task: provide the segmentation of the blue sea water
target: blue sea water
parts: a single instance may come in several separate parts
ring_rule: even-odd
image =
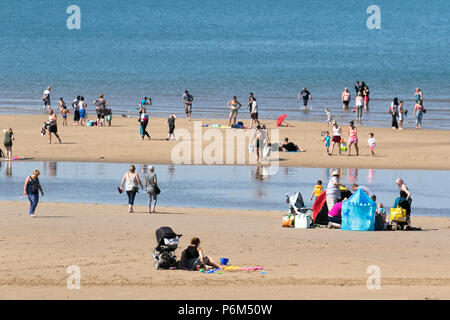
[[[2,2],[0,13],[0,113],[38,113],[44,88],[52,85],[52,105],[61,95],[68,103],[78,94],[84,95],[89,105],[102,92],[110,101],[114,114],[134,113],[139,100],[144,96],[153,97],[152,116],[165,116],[172,111],[182,115],[181,95],[186,88],[195,96],[193,117],[227,117],[226,102],[235,94],[245,105],[249,91],[254,92],[260,106],[261,118],[274,118],[283,113],[288,113],[288,119],[305,120],[325,120],[324,108],[329,107],[338,119],[346,120],[355,117],[352,113],[342,113],[340,99],[343,88],[348,86],[354,99],[353,85],[356,80],[365,81],[371,89],[371,112],[362,116],[366,125],[389,126],[391,117],[386,113],[393,96],[402,99],[410,112],[406,127],[413,124],[414,88],[421,87],[424,93],[424,103],[428,111],[424,118],[425,127],[446,129],[450,124],[450,93],[449,24],[450,0],[418,0],[377,1],[361,0],[336,1],[332,0],[238,1],[197,0],[157,1],[142,0],[128,1],[49,0],[43,1],[18,0],[10,3]],[[81,30],[70,30],[66,27],[67,7],[74,4],[81,9]],[[369,30],[366,25],[368,5],[379,5],[381,12],[381,30]],[[297,95],[301,86],[306,86],[312,93],[311,111],[300,111]]]

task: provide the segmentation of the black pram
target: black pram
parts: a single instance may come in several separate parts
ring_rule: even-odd
[[[156,230],[156,234],[157,246],[153,249],[154,266],[155,270],[162,269],[168,269],[177,266],[176,257],[174,251],[178,248],[179,238],[183,235],[177,234],[169,227],[161,227]]]

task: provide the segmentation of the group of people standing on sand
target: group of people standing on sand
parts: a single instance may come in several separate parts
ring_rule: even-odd
[[[249,128],[251,129],[255,126],[261,125],[258,119],[258,105],[254,96],[251,91],[249,94],[248,102],[246,106],[249,110],[251,123]],[[228,126],[236,125],[237,121],[238,110],[242,107],[242,104],[238,101],[236,96],[233,96],[233,98],[227,102],[226,106],[229,110],[229,119]]]
[[[352,146],[354,146],[356,152],[356,156],[359,156],[358,131],[355,125],[353,120],[349,122],[348,131],[348,146],[345,145],[341,126],[337,122],[336,120],[332,120],[332,135],[331,137],[329,131],[322,131],[322,139],[325,143],[326,153],[331,156],[333,153],[336,146],[337,146],[338,154],[340,156],[342,155],[342,151],[346,151],[345,148],[347,148],[347,156],[351,155]],[[374,157],[375,155],[374,150],[376,145],[376,141],[374,137],[374,133],[369,133],[368,143],[368,147],[370,151],[371,156]]]

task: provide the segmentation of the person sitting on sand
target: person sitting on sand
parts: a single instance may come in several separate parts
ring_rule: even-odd
[[[284,142],[284,143],[281,148],[282,148],[282,151],[293,152],[299,151],[301,152],[305,152],[300,147],[292,142],[289,141],[288,137],[285,137]]]
[[[191,240],[191,245],[186,248],[182,253],[181,261],[180,259],[179,264],[179,269],[197,270],[201,268],[205,268],[205,266],[210,266],[217,269],[221,269],[223,268],[208,257],[204,255],[203,250],[200,246],[200,239],[197,237],[193,237]]]
[[[407,199],[407,194],[405,191],[401,190],[400,192],[400,196],[396,198],[395,202],[394,203],[393,208],[397,208],[397,206],[401,208],[406,210],[406,216],[407,230],[411,228],[411,219],[410,221],[411,207],[409,202]]]
[[[336,203],[333,207],[328,213],[328,219],[329,223],[328,224],[328,228],[333,228],[340,229],[340,228],[342,221],[342,214],[341,216],[343,202],[347,199],[345,199],[341,202]]]

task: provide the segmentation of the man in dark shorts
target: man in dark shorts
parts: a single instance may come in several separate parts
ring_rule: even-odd
[[[254,100],[252,100],[254,96],[253,97],[253,92],[251,92],[250,91],[249,96],[247,107],[249,109],[249,113],[251,113],[252,107],[251,109],[252,101]]]
[[[78,125],[79,124],[80,116],[79,106],[78,105],[81,98],[81,96],[77,96],[77,98],[76,99],[72,101],[72,108],[74,111],[73,122],[74,120],[74,125]]]
[[[185,108],[185,112],[189,121],[191,118],[192,107],[192,103],[194,98],[188,91],[189,90],[185,90],[184,94],[182,98],[182,102],[184,103]]]
[[[172,139],[175,140],[175,136],[174,132],[175,128],[175,121],[176,117],[172,112],[166,122],[167,123],[169,127],[169,131],[168,136],[166,139],[168,141],[172,135]]]
[[[304,110],[308,110],[307,109],[308,100],[309,102],[312,98],[312,96],[311,93],[305,88],[307,87],[303,87],[298,96],[298,100],[299,102],[301,97],[303,101],[303,104]]]
[[[42,97],[42,101],[44,102],[43,110],[47,109],[45,108],[50,109],[50,93],[51,87],[49,86],[44,92]]]
[[[259,126],[260,124],[258,118],[258,105],[256,101],[256,98],[252,96],[251,99],[250,112],[251,124],[250,129],[254,127],[252,126],[255,124]]]

